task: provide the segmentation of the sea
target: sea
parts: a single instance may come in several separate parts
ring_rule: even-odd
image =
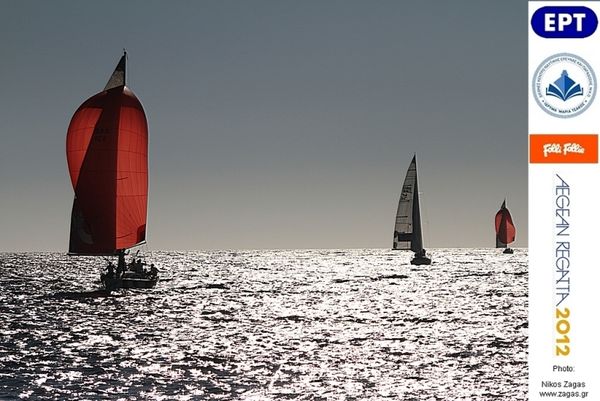
[[[145,256],[160,269],[160,280],[153,290],[119,290],[108,295],[100,293],[99,273],[106,263],[102,258],[71,257],[61,253],[0,253],[0,400],[455,400],[527,400],[527,249],[517,248],[512,256],[495,249],[431,249],[432,266],[410,266],[411,252],[382,249],[326,250],[294,250],[150,251]]]

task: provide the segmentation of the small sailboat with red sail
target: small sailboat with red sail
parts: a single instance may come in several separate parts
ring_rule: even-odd
[[[496,248],[504,248],[503,254],[511,254],[515,251],[511,248],[507,245],[511,243],[515,240],[516,230],[510,213],[506,206],[506,200],[504,200],[499,210],[495,216],[496,245]]]
[[[413,250],[414,256],[410,263],[414,265],[427,265],[431,264],[431,260],[427,255],[423,245],[423,240],[418,186],[417,167],[416,155],[414,155],[407,171],[403,185],[396,215],[393,242],[393,250]]]
[[[147,202],[148,192],[148,130],[146,116],[142,105],[131,89],[126,86],[126,71],[127,55],[125,51],[104,89],[83,102],[75,112],[67,129],[66,148],[67,163],[74,192],[70,230],[69,255],[101,256],[110,261],[106,271],[101,276],[101,281],[107,290],[122,288],[149,288],[155,286],[158,279],[158,271],[153,265],[148,266],[138,258],[127,264],[125,258],[131,248],[138,247],[146,243]],[[117,266],[112,263],[112,257],[117,257]]]

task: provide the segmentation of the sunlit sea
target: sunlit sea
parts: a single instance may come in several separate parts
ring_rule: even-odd
[[[495,249],[432,249],[432,266],[411,267],[408,252],[373,249],[352,250],[296,250],[152,252],[148,257],[160,268],[161,280],[153,290],[120,290],[109,296],[99,296],[99,272],[105,263],[101,258],[76,258],[57,253],[0,253],[0,399],[59,400],[440,400],[527,400],[527,249],[516,249],[514,255],[504,255]]]

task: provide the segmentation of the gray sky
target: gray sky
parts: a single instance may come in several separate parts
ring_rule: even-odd
[[[145,106],[149,124],[150,181],[148,239],[150,249],[333,248],[390,247],[400,188],[413,153],[417,151],[426,247],[494,247],[493,217],[505,197],[517,228],[516,246],[527,246],[527,3],[523,1],[387,1],[379,0],[161,1],[20,1],[3,1],[0,16],[0,251],[54,250],[66,252],[73,193],[65,161],[65,137],[70,118],[81,102],[103,88],[125,47],[129,54],[128,83]]]

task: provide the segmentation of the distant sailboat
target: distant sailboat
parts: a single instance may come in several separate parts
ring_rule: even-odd
[[[124,260],[127,250],[145,243],[146,233],[148,178],[148,166],[147,159],[148,137],[147,121],[142,105],[132,91],[125,84],[126,54],[125,52],[104,89],[84,102],[73,115],[67,132],[66,149],[68,166],[75,195],[72,210],[69,249],[69,255],[118,256],[117,267],[110,262],[107,272],[100,277],[107,290],[137,287],[147,288],[155,286],[158,278],[154,265],[149,272],[139,258],[127,266]]]
[[[393,245],[393,250],[412,250],[415,254],[414,258],[410,261],[412,265],[427,265],[431,264],[431,259],[426,256],[426,252],[423,247],[423,243],[418,186],[416,154],[412,160],[407,172],[403,186],[398,206],[395,222]]]
[[[515,251],[511,248],[507,245],[511,243],[515,240],[516,230],[510,213],[506,206],[506,200],[504,200],[499,211],[496,213],[495,218],[496,244],[496,248],[505,248],[504,253],[511,254]]]

